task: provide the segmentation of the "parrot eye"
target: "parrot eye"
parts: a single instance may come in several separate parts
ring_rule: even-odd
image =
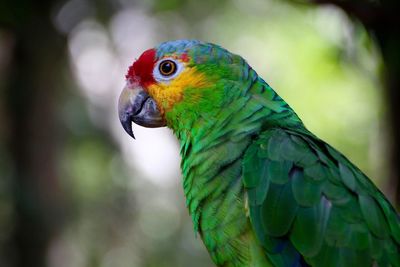
[[[156,80],[161,81],[168,81],[174,78],[183,70],[184,66],[181,62],[171,58],[160,60],[156,66],[153,71],[153,75]]]
[[[177,68],[176,63],[171,60],[163,60],[159,65],[159,71],[162,75],[166,76],[170,76],[174,74],[176,72]]]

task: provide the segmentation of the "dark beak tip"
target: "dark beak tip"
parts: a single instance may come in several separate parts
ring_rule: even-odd
[[[121,123],[125,131],[134,139],[135,139],[135,138],[132,128],[132,121],[129,119],[122,121],[121,119]]]

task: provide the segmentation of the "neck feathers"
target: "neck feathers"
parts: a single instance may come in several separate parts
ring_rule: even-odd
[[[227,101],[219,108],[212,113],[199,114],[195,113],[188,116],[197,119],[189,121],[180,121],[178,125],[174,130],[180,141],[181,146],[183,185],[186,198],[186,204],[192,217],[195,231],[199,232],[215,263],[222,265],[228,262],[236,262],[233,266],[247,266],[252,257],[248,237],[250,233],[245,204],[245,194],[241,179],[242,175],[242,160],[244,152],[251,142],[263,129],[285,121],[299,121],[294,113],[287,105],[253,70],[249,69],[247,73],[248,79],[243,83],[241,88],[233,88],[239,84],[232,82],[227,82],[227,86],[231,86],[231,90],[235,90],[235,96]],[[226,250],[232,250],[236,253],[226,253]],[[177,116],[182,119],[187,116]]]
[[[270,127],[285,120],[299,122],[296,115],[288,106],[250,67],[243,74],[244,80],[240,83],[233,81],[225,81],[225,91],[230,90],[230,100],[224,102],[222,107],[205,114],[198,113],[184,114],[193,119],[189,122],[180,121],[176,125],[181,126],[173,128],[181,143],[182,168],[184,190],[186,197],[186,202],[195,225],[195,230],[199,230],[199,220],[201,213],[202,201],[217,197],[231,186],[239,177],[233,173],[223,174],[224,171],[228,171],[239,162],[245,150],[250,143],[253,137],[266,127]],[[186,116],[176,116],[181,119]]]

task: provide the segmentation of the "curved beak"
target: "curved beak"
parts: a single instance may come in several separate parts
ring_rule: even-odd
[[[133,122],[139,125],[152,128],[166,126],[166,124],[159,111],[155,101],[147,94],[139,84],[130,84],[129,81],[124,88],[120,96],[118,106],[119,118],[123,127],[128,134],[134,138],[135,138],[132,129],[132,122]]]

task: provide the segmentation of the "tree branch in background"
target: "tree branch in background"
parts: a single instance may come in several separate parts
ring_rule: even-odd
[[[47,256],[49,244],[58,231],[62,228],[65,210],[65,205],[59,183],[57,152],[61,145],[59,134],[62,130],[57,119],[57,94],[65,57],[65,42],[58,34],[51,24],[50,15],[51,1],[42,1],[32,5],[16,1],[8,4],[9,17],[0,23],[13,41],[14,45],[11,52],[8,74],[4,93],[7,105],[5,109],[8,120],[7,148],[12,167],[11,188],[13,203],[13,228],[8,241],[5,261],[7,266],[24,267],[42,267],[47,266]]]

